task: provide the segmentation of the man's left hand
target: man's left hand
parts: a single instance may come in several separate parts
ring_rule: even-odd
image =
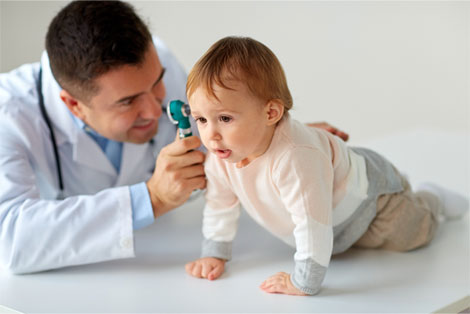
[[[323,129],[339,137],[344,141],[348,141],[349,137],[350,136],[346,133],[333,126],[326,122],[317,122],[315,123],[307,123],[306,125],[310,127],[314,127],[318,128]]]

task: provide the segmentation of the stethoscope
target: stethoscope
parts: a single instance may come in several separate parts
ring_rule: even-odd
[[[44,99],[42,91],[42,67],[40,67],[38,80],[37,87],[38,97],[41,114],[48,128],[50,133],[51,143],[52,143],[54,156],[57,170],[57,174],[59,189],[59,193],[56,199],[64,199],[64,186],[61,166],[60,159],[58,154],[58,150],[57,143],[54,131],[49,117],[46,110],[44,103]]]

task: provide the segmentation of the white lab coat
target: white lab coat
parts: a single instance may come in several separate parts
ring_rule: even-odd
[[[52,76],[46,52],[41,59],[43,81],[42,88],[45,106],[54,128],[58,147],[65,189],[65,200],[56,200],[59,191],[55,158],[48,128],[40,113],[36,88],[40,63],[25,65],[9,73],[0,74],[0,264],[14,273],[25,273],[134,256],[134,248],[131,205],[129,186],[149,179],[155,166],[155,157],[161,148],[174,140],[177,128],[170,122],[164,113],[160,119],[158,132],[152,144],[148,143],[140,145],[124,143],[121,170],[118,174],[106,156],[94,140],[76,126],[68,109],[59,97],[60,88]],[[153,38],[160,60],[167,71],[164,77],[167,93],[164,105],[171,99],[186,99],[185,93],[186,73],[166,46],[157,38]]]

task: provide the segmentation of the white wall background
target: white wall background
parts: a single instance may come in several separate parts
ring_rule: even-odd
[[[268,45],[279,58],[285,69],[294,99],[293,116],[302,121],[326,120],[349,132],[353,143],[418,128],[469,132],[470,66],[470,2],[409,2],[357,1],[329,2],[299,1],[132,1],[153,32],[167,43],[188,70],[213,42],[226,35],[239,35],[250,36]],[[51,19],[67,2],[61,1],[0,1],[0,72],[8,71],[23,63],[38,61],[44,45],[45,32]]]

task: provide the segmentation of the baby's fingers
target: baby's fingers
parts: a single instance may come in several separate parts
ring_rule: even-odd
[[[188,274],[191,275],[192,275],[192,271],[195,265],[195,262],[189,262],[191,263],[187,263],[185,266],[185,269]]]
[[[199,278],[201,278],[202,267],[201,267],[200,263],[196,262],[193,262],[190,271],[188,273],[193,276]]]
[[[201,276],[203,278],[207,278],[209,273],[212,271],[213,267],[210,263],[202,263]]]
[[[222,265],[219,265],[215,266],[209,274],[208,273],[207,279],[211,280],[215,280],[216,279],[222,274],[224,270],[224,266]]]
[[[283,283],[282,277],[278,276],[280,275],[278,274],[275,275],[270,277],[263,282],[260,286],[260,288],[266,292],[271,293],[283,293],[285,286]]]
[[[266,292],[271,293],[279,293],[293,295],[307,295],[293,286],[290,280],[290,275],[284,272],[280,272],[264,281],[259,287]]]

